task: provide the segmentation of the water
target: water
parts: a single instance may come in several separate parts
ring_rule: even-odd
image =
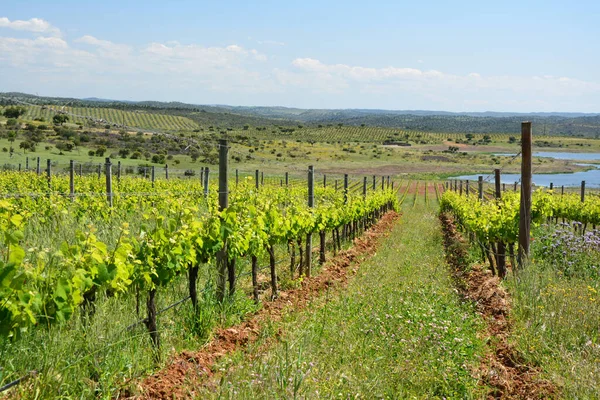
[[[555,187],[566,186],[564,187],[575,186],[580,186],[582,181],[586,181],[586,187],[593,188],[600,188],[600,166],[593,164],[577,164],[580,165],[594,167],[587,171],[570,173],[548,174],[533,174],[532,178],[534,185],[548,187],[552,182]],[[547,152],[535,152],[533,155],[537,157],[546,157],[564,160],[582,160],[596,162],[600,162],[600,153],[581,153]],[[501,183],[512,184],[520,181],[520,174],[503,174],[501,177]],[[473,180],[477,180],[479,175],[465,175],[451,178],[449,179]],[[497,154],[504,156],[514,156],[514,154]]]
[[[600,162],[600,153],[578,153],[556,152],[534,152],[533,155],[535,157],[543,157],[552,158],[560,160],[570,160],[593,161]],[[499,153],[498,152],[497,156],[506,156],[508,157],[515,156],[515,154]]]

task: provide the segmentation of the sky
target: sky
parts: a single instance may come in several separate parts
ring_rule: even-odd
[[[17,91],[47,96],[103,98],[125,100],[181,101],[190,103],[313,108],[362,108],[461,111],[557,112],[600,112],[600,2],[595,0],[553,1],[384,1],[195,1],[132,1],[122,0],[84,1],[0,0],[0,91]]]

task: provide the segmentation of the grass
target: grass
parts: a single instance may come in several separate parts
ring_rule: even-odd
[[[315,301],[309,311],[289,314],[283,323],[268,330],[264,338],[252,347],[247,355],[238,353],[220,364],[224,374],[216,392],[206,392],[202,396],[220,398],[338,398],[479,398],[483,393],[473,372],[477,367],[484,345],[477,335],[482,323],[470,304],[461,303],[454,291],[444,260],[441,238],[434,211],[429,211],[420,200],[416,208],[408,210],[375,255],[361,265],[357,276],[344,293],[329,293]],[[284,332],[265,352],[265,344],[273,341],[270,333]]]
[[[583,273],[566,276],[564,272],[566,265],[543,259],[534,240],[533,252],[539,254],[518,276],[508,280],[507,285],[513,299],[513,315],[515,322],[512,339],[527,361],[540,366],[549,379],[560,387],[565,398],[599,399],[598,378],[600,374],[600,301],[598,294],[600,283],[596,277]],[[573,265],[571,269],[584,268],[584,265]],[[591,261],[597,265],[598,257]]]

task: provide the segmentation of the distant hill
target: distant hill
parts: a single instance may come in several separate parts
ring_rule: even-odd
[[[163,114],[171,114],[189,118],[202,126],[213,126],[223,128],[236,128],[245,125],[255,126],[340,124],[357,126],[361,125],[385,127],[432,132],[487,133],[519,133],[521,121],[528,120],[534,121],[534,132],[552,135],[600,137],[600,113],[595,114],[558,112],[550,113],[471,112],[457,113],[442,111],[412,110],[346,109],[308,109],[262,106],[201,105],[176,102],[142,101],[137,102],[102,99],[93,97],[82,99],[50,97],[43,97],[15,92],[11,93],[0,93],[0,104],[10,104],[9,98],[36,104],[69,105],[75,107],[102,107],[129,110],[157,111]]]

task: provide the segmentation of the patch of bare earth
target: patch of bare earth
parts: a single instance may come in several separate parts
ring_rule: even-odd
[[[444,235],[447,262],[451,266],[454,278],[460,293],[467,299],[473,301],[486,322],[486,329],[485,334],[489,340],[489,348],[480,367],[479,375],[483,385],[491,388],[486,397],[490,399],[533,399],[552,398],[557,396],[558,390],[552,382],[542,378],[540,368],[528,364],[509,341],[511,326],[510,314],[511,308],[509,295],[500,284],[500,279],[482,266],[475,266],[470,271],[466,272],[467,246],[463,237],[457,230],[452,217],[447,214],[442,214],[440,218]]]
[[[194,398],[202,385],[210,385],[210,379],[214,374],[213,367],[220,358],[237,350],[244,349],[248,344],[257,340],[264,321],[280,321],[286,309],[300,310],[306,307],[310,301],[330,287],[342,287],[346,285],[350,277],[356,273],[358,267],[357,262],[375,253],[382,238],[389,233],[393,224],[400,217],[398,213],[392,211],[385,214],[380,221],[355,240],[351,248],[339,252],[326,263],[319,275],[304,279],[300,288],[281,292],[277,299],[264,303],[261,309],[244,322],[236,326],[217,330],[212,341],[198,351],[186,351],[174,356],[166,367],[141,381],[135,389],[136,394],[123,392],[121,397],[135,399],[181,399]]]

